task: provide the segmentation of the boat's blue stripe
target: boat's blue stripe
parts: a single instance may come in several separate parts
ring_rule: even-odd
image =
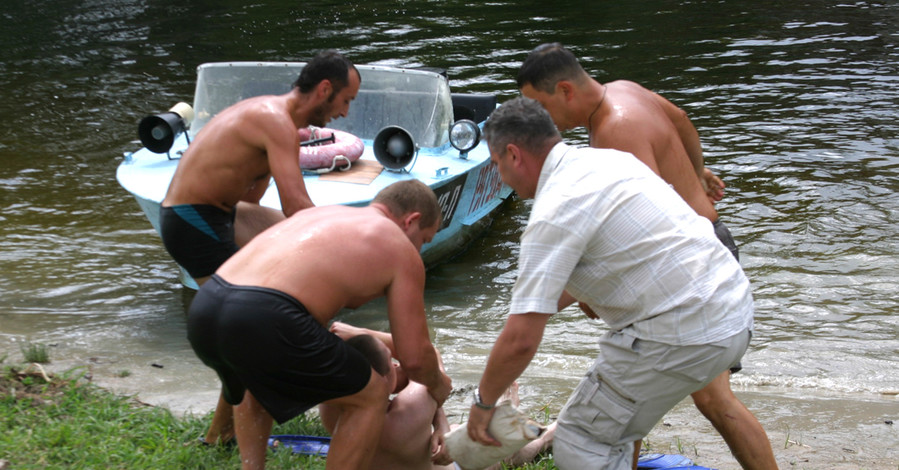
[[[178,205],[172,207],[178,216],[196,228],[217,241],[221,241],[218,235],[208,224],[205,220],[196,210],[192,205]]]

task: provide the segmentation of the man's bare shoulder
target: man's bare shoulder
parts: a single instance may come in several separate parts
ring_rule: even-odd
[[[339,239],[347,245],[370,251],[377,255],[384,255],[388,258],[401,253],[407,253],[409,249],[414,251],[414,247],[397,224],[372,207],[361,208],[338,205],[312,207],[298,212],[289,218],[285,236],[291,236],[291,231],[300,234],[309,231],[333,234],[335,239]],[[395,261],[402,262],[404,258]]]
[[[654,94],[652,91],[633,81],[620,79],[605,84],[613,94],[625,95],[648,96]]]
[[[658,100],[658,95],[634,82],[619,80],[606,85],[609,89],[605,99],[609,108],[597,129],[597,136],[602,140],[630,139],[637,136],[648,137],[655,131],[660,131],[664,129],[657,126],[665,123],[668,119]]]
[[[267,123],[273,121],[281,121],[290,122],[290,116],[286,96],[282,95],[265,95],[249,98],[241,101],[224,110],[220,113],[220,117],[235,120],[256,123],[261,120]]]

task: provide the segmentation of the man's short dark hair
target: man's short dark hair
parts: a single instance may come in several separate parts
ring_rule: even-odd
[[[588,76],[575,56],[558,42],[543,44],[534,49],[528,56],[520,68],[516,80],[518,88],[521,89],[524,85],[529,84],[536,90],[551,94],[555,93],[555,86],[560,80],[579,81]]]
[[[320,52],[310,61],[304,66],[298,79],[294,82],[293,87],[298,87],[301,93],[307,93],[314,89],[322,80],[329,80],[333,87],[332,95],[337,93],[349,84],[349,74],[350,70],[354,71],[358,76],[359,73],[355,66],[345,57],[334,49],[328,49]]]
[[[370,363],[373,369],[379,374],[383,376],[387,375],[392,367],[391,359],[387,349],[379,346],[379,340],[370,335],[364,334],[352,337],[346,340],[347,344],[362,353]]]
[[[498,153],[510,143],[514,143],[533,152],[540,151],[559,142],[562,138],[550,115],[540,103],[535,100],[524,97],[518,97],[504,103],[492,113],[484,125],[484,136],[492,153]]]
[[[388,208],[393,215],[399,217],[416,211],[421,214],[419,225],[422,229],[432,227],[441,218],[441,209],[436,196],[432,189],[417,179],[410,179],[394,183],[381,190],[371,202],[383,204]]]

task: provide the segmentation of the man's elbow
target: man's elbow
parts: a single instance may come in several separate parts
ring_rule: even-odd
[[[426,378],[438,371],[438,363],[433,353],[423,352],[412,356],[414,357],[401,358],[400,361],[402,368],[408,377],[420,383]]]
[[[520,357],[533,357],[536,353],[539,346],[539,342],[535,342],[530,338],[515,338],[508,346],[508,350],[513,356]]]
[[[502,349],[509,355],[524,357],[532,357],[536,352],[542,340],[542,336],[543,328],[533,324],[517,322],[512,326],[511,319],[498,340],[502,345]]]
[[[305,199],[289,204],[284,204],[282,208],[282,212],[284,213],[285,217],[289,217],[298,212],[304,209],[315,207],[311,200]]]
[[[422,357],[417,357],[404,360],[401,360],[401,366],[408,376],[414,380],[419,378],[428,373],[430,368],[428,362]]]

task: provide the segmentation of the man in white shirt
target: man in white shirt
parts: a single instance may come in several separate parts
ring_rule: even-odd
[[[610,331],[600,338],[600,354],[559,415],[554,444],[554,460],[561,469],[603,468],[630,469],[633,461],[633,441],[643,438],[670,408],[738,362],[746,350],[751,334],[753,307],[749,284],[737,261],[717,239],[711,223],[691,209],[676,192],[632,154],[608,149],[576,148],[564,144],[550,116],[537,101],[518,97],[497,109],[485,125],[485,137],[504,182],[524,198],[535,198],[528,226],[522,236],[518,279],[513,290],[509,319],[493,347],[471,409],[468,431],[471,438],[486,444],[499,444],[486,432],[494,403],[533,359],[550,316],[576,300],[608,324]]]
[[[558,43],[547,43],[537,47],[527,57],[519,70],[516,80],[523,96],[535,99],[548,111],[561,133],[580,126],[587,129],[590,147],[615,149],[631,153],[667,182],[696,213],[710,220],[720,241],[738,258],[738,248],[730,231],[719,217],[714,203],[723,197],[724,183],[705,166],[700,138],[696,128],[684,111],[665,98],[631,81],[623,80],[601,83],[590,77],[573,54]],[[730,386],[731,373],[743,368],[739,364],[721,375],[691,396],[697,408],[714,426],[725,440],[734,456],[745,470],[774,470],[778,468],[768,436],[758,420],[733,392]],[[635,460],[639,454],[641,441],[635,443]]]

